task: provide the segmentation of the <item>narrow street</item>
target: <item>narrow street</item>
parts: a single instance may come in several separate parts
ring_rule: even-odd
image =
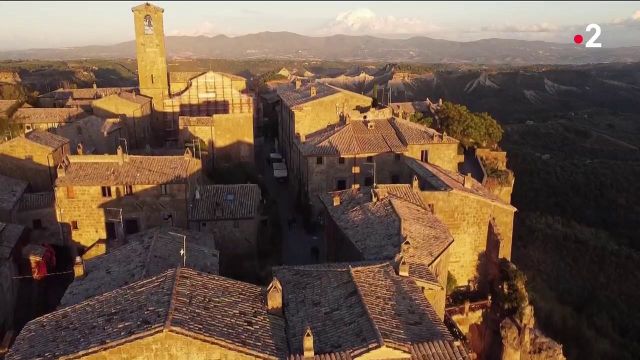
[[[278,183],[273,176],[272,168],[266,161],[273,143],[273,139],[266,139],[263,145],[256,144],[256,163],[258,170],[264,181],[270,196],[274,198],[279,212],[282,232],[282,260],[284,265],[299,265],[316,263],[312,251],[313,246],[319,250],[322,242],[322,232],[313,235],[306,232],[303,226],[303,218],[295,208],[296,194],[290,189],[288,183]],[[295,222],[290,222],[291,219],[295,219]]]

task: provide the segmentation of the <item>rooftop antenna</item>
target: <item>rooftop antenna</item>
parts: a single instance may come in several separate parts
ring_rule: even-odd
[[[167,232],[172,235],[181,236],[183,239],[183,248],[181,248],[180,253],[180,254],[183,258],[183,267],[186,267],[186,235],[182,234],[172,233],[174,232]]]

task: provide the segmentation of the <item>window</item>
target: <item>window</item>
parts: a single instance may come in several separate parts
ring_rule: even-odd
[[[346,180],[342,179],[341,180],[337,180],[336,189],[339,190],[345,190],[346,188]]]
[[[240,223],[239,225],[239,220],[234,220],[233,225],[233,227],[237,229],[238,227],[239,229]]]
[[[317,157],[316,160],[316,164],[321,165],[323,164],[323,157]]]
[[[25,154],[24,159],[28,161],[33,161],[33,156],[31,155],[26,155]]]
[[[75,194],[74,187],[72,186],[67,186],[66,189],[67,193],[67,197],[68,199],[72,199],[75,198]]]
[[[373,156],[369,156],[366,158],[366,162],[372,163],[373,161]]]
[[[402,156],[401,154],[397,153],[396,152],[394,159],[395,157],[396,162],[397,161],[401,160]]]
[[[201,222],[201,228],[206,228],[207,227],[207,223],[205,222]]]
[[[396,174],[392,174],[391,177],[391,183],[394,184],[398,184],[399,182],[399,176]]]
[[[370,176],[366,176],[364,182],[364,186],[372,186],[373,184],[373,178]]]
[[[428,150],[422,150],[421,153],[421,159],[420,159],[421,161],[426,163],[427,161],[428,163]]]
[[[162,184],[161,187],[161,194],[164,195],[168,195],[168,185],[166,184]]]
[[[153,34],[153,28],[152,17],[149,15],[145,15],[144,20],[144,34]]]
[[[112,197],[111,188],[110,186],[102,186],[101,189],[102,193],[102,197],[104,198],[108,198]]]
[[[71,229],[74,230],[78,230],[78,222],[76,220],[72,220],[74,221],[71,221]]]
[[[125,219],[124,222],[124,230],[126,235],[134,234],[139,232],[139,227],[138,220],[134,218],[130,218],[132,219]]]
[[[35,219],[32,221],[32,225],[33,229],[42,229],[42,221],[39,219]]]
[[[338,162],[340,164],[345,164],[345,158],[343,157],[339,157]]]
[[[125,195],[133,195],[133,186],[131,185],[126,185],[125,188]]]
[[[155,75],[151,74],[151,82],[153,85],[154,81],[154,76]]]
[[[433,214],[435,214],[435,211],[434,204],[431,203],[431,204],[426,205],[428,206],[428,210]]]

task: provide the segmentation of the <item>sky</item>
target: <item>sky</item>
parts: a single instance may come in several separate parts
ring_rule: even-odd
[[[595,23],[600,25],[602,33],[598,41],[605,47],[640,46],[640,2],[377,2],[373,1],[361,2],[217,2],[159,1],[153,3],[165,9],[164,20],[166,35],[196,35],[213,36],[219,34],[235,36],[266,31],[286,31],[313,36],[321,36],[334,34],[369,35],[406,38],[412,36],[420,36],[459,41],[470,41],[489,38],[536,40],[571,43],[575,34],[582,34],[586,42],[593,34],[585,31],[588,24]],[[142,2],[4,2],[0,3],[0,50],[12,50],[36,48],[51,48],[112,44],[133,40],[133,21],[131,8]]]

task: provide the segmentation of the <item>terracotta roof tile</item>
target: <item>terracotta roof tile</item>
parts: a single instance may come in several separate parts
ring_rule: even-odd
[[[308,266],[290,266],[274,268],[274,274],[282,284],[284,301],[284,313],[287,323],[287,335],[292,359],[299,359],[302,352],[302,338],[306,328],[310,326],[314,339],[315,359],[349,359],[385,345],[409,352],[412,344],[438,340],[447,341],[452,338],[418,287],[411,279],[398,276],[387,262],[373,265],[351,264],[336,264]]]
[[[183,247],[183,238],[169,233],[183,234],[187,236],[187,266],[196,270],[212,274],[218,274],[219,252],[215,249],[214,236],[204,233],[175,228],[155,228],[127,237],[128,243],[106,254],[88,260],[85,264],[85,277],[76,280],[69,286],[60,303],[62,307],[73,305],[140,280],[154,276],[172,268],[180,266],[183,262],[180,252]]]
[[[124,91],[132,91],[136,88],[130,87],[108,87],[106,88],[90,88],[68,89],[58,89],[40,96],[42,98],[53,98],[57,100],[71,99],[80,100],[92,100],[111,95],[120,93]]]
[[[420,180],[420,185],[423,190],[440,191],[448,191],[455,190],[475,196],[511,209],[515,211],[515,207],[506,203],[487,189],[480,183],[471,177],[467,177],[467,181],[471,181],[471,187],[464,186],[465,176],[462,174],[444,169],[436,165],[419,161],[409,158],[405,158],[405,162],[410,169],[413,170]]]
[[[68,143],[69,143],[69,139],[52,133],[47,131],[38,130],[34,130],[29,132],[24,135],[25,138],[39,144],[50,148],[55,150],[59,148]]]
[[[305,156],[340,155],[351,155],[373,153],[396,152],[406,152],[408,145],[451,143],[457,143],[456,139],[443,135],[432,129],[422,125],[412,123],[400,119],[393,118],[389,119],[361,120],[354,120],[342,125],[333,126],[310,135],[305,140],[302,146],[302,151]]]
[[[11,121],[18,124],[41,123],[66,123],[88,115],[82,109],[68,108],[27,108],[21,107],[12,116]]]
[[[415,344],[411,345],[411,358],[417,360],[468,360],[470,357],[462,345],[453,341],[448,341],[436,340],[438,341],[433,341]]]
[[[51,313],[31,321],[24,327],[7,356],[7,360],[42,358],[56,358],[96,352],[136,337],[147,336],[164,330],[253,354],[263,358],[284,358],[286,349],[283,319],[266,312],[264,288],[222,277],[198,272],[187,268],[167,271],[154,277],[136,282],[132,284]]]
[[[125,154],[125,160],[120,164],[118,155],[68,155],[65,175],[57,177],[56,186],[125,185],[152,185],[182,183],[186,183],[189,175],[191,162],[199,160],[182,156],[138,156]]]
[[[435,278],[428,268],[454,241],[447,227],[438,218],[425,208],[421,200],[409,185],[389,185],[376,187],[373,191],[379,199],[375,202],[372,201],[372,189],[363,187],[359,190],[349,190],[319,195],[329,214],[341,231],[360,253],[363,260],[393,260],[401,254],[409,262],[410,276],[431,282]],[[340,205],[333,206],[333,195],[340,196]],[[410,245],[406,252],[402,252],[402,244],[406,239]]]
[[[257,216],[261,199],[261,192],[259,186],[255,184],[235,184],[231,185],[210,185],[202,187],[198,190],[200,199],[194,198],[192,201],[192,206],[190,210],[190,219],[195,220],[236,219],[251,218]]]
[[[14,209],[19,202],[25,191],[28,185],[28,183],[24,181],[1,175],[0,176],[0,209],[5,210],[9,210]]]
[[[311,83],[304,85],[297,89],[290,89],[278,88],[278,94],[284,103],[290,108],[294,108],[308,102],[329,96],[345,90],[343,90],[320,83]],[[316,96],[311,96],[311,88],[316,87]]]
[[[19,211],[25,211],[38,209],[51,208],[54,206],[55,201],[55,197],[53,192],[41,192],[37,193],[25,193],[21,198],[18,207]]]
[[[7,260],[10,256],[23,233],[24,227],[20,225],[14,224],[9,224],[0,222],[0,261]]]

